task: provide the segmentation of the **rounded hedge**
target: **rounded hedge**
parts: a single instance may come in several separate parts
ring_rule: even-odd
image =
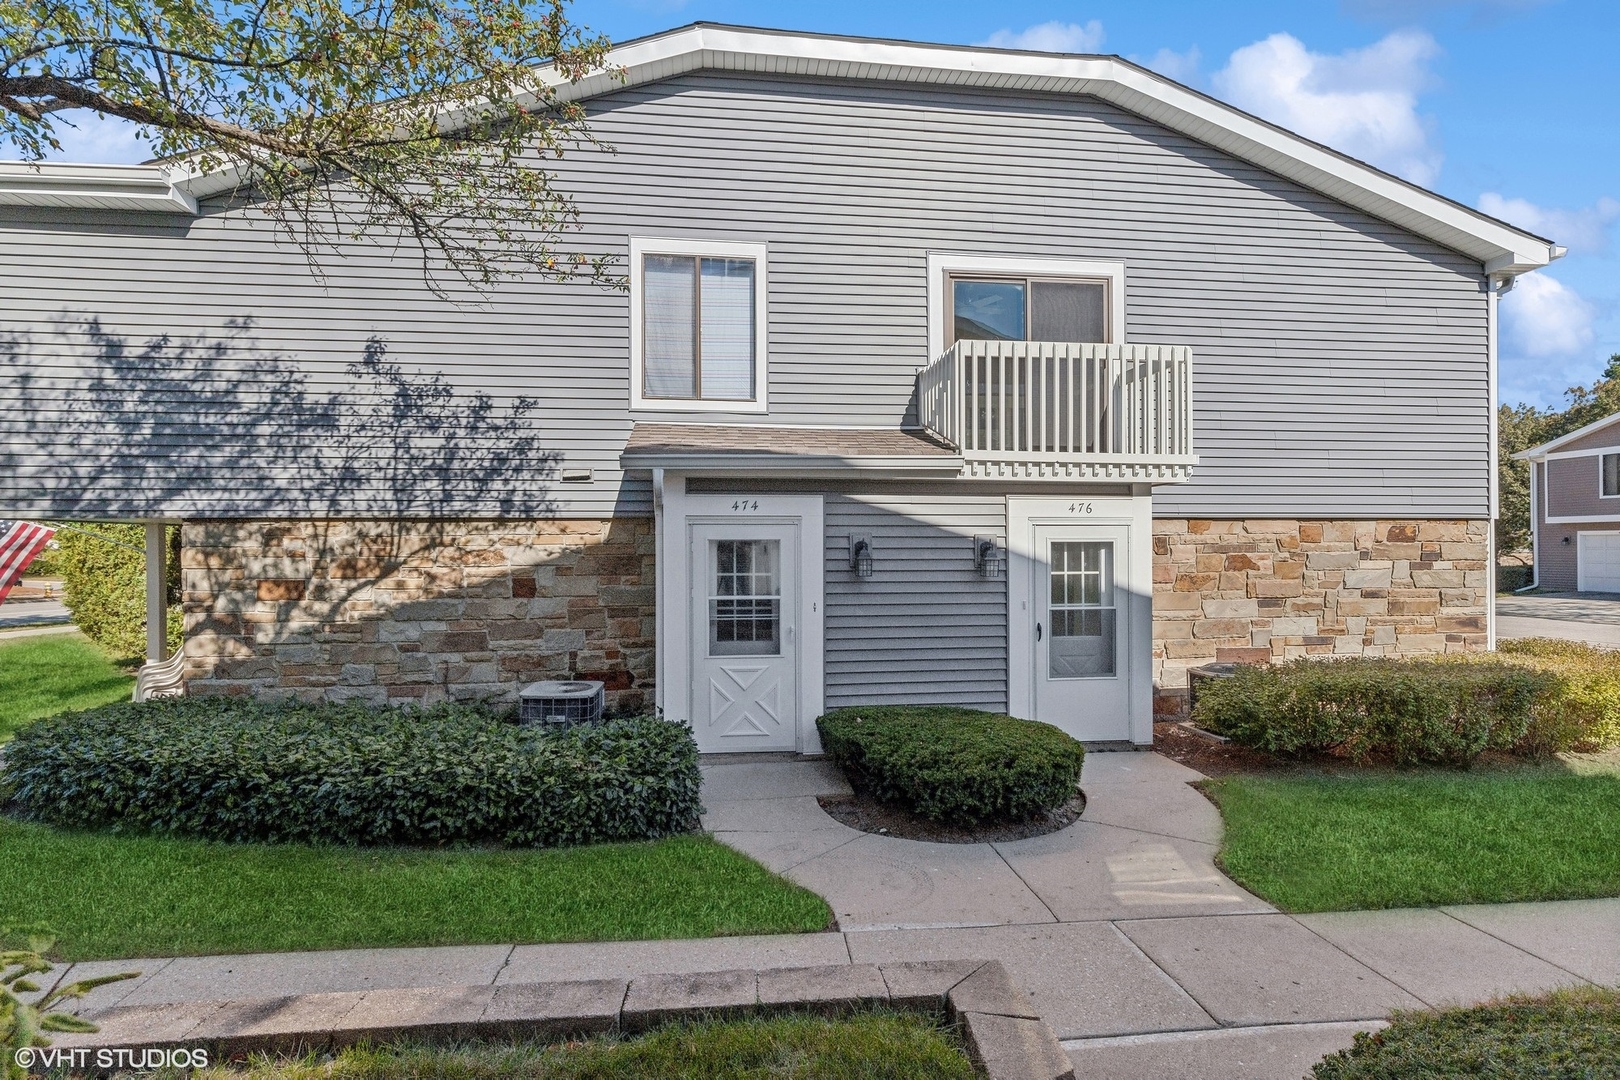
[[[1195,722],[1244,745],[1287,756],[1333,753],[1358,761],[1385,757],[1398,764],[1435,763],[1466,764],[1488,749],[1507,751],[1522,747],[1532,730],[1536,705],[1557,687],[1556,677],[1524,665],[1494,661],[1451,663],[1437,660],[1347,659],[1304,659],[1269,667],[1239,667],[1232,677],[1201,684],[1193,716]]]
[[[231,698],[186,698],[117,704],[42,720],[23,728],[7,748],[0,771],[0,800],[21,816],[57,826],[153,832],[230,841],[296,841],[357,845],[499,842],[520,847],[650,839],[692,830],[701,812],[696,747],[688,728],[653,718],[626,719],[554,734],[520,726],[487,708],[455,705],[387,710],[356,704],[266,704]]]
[[[1083,745],[1053,726],[994,713],[943,706],[876,706],[832,710],[817,721],[824,750],[858,792],[898,804],[930,820],[970,825],[1028,820],[1075,797],[1084,755]]]

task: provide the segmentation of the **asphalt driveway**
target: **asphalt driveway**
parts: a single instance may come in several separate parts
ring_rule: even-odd
[[[1542,637],[1581,641],[1607,647],[1620,648],[1620,595],[1591,593],[1540,593],[1496,597],[1498,639]]]

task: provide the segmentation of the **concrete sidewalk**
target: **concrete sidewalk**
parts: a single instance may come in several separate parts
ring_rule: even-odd
[[[843,789],[841,777],[821,763],[796,761],[705,765],[706,824],[723,840],[829,897],[840,924],[835,933],[674,941],[399,949],[120,961],[73,965],[65,979],[139,969],[142,978],[95,990],[84,1008],[425,986],[479,986],[783,967],[972,958],[999,959],[1068,1048],[1080,1076],[1298,1077],[1318,1058],[1380,1022],[1393,1009],[1476,1002],[1501,994],[1587,983],[1620,986],[1620,899],[1291,916],[1277,912],[1225,879],[1212,863],[1221,823],[1212,806],[1185,781],[1199,775],[1153,753],[1094,754],[1088,756],[1082,783],[1090,799],[1081,822],[1049,836],[1003,844],[923,844],[855,832],[825,816],[814,796]]]

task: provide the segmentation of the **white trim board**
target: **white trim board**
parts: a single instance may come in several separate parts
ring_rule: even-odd
[[[691,700],[692,643],[689,638],[691,584],[687,541],[688,525],[694,521],[735,521],[744,515],[732,508],[742,495],[687,494],[685,474],[664,472],[660,513],[657,521],[659,553],[656,594],[659,637],[657,644],[657,703],[664,718],[684,724],[692,723]],[[815,721],[824,710],[825,693],[824,594],[824,509],[821,495],[758,494],[748,496],[748,517],[758,520],[799,525],[799,595],[801,608],[798,632],[798,751],[804,754],[821,752]]]
[[[1109,344],[1125,343],[1125,311],[1126,265],[1121,261],[1082,260],[981,255],[969,252],[931,252],[927,254],[927,301],[930,363],[945,352],[947,299],[945,281],[948,274],[1020,275],[1106,279],[1109,283]]]
[[[1561,247],[1237,109],[1116,56],[1077,55],[940,45],[698,23],[618,45],[610,51],[603,67],[574,82],[550,65],[536,69],[535,77],[563,100],[582,100],[700,70],[738,71],[794,77],[962,86],[1038,93],[1094,96],[1480,261],[1486,272],[1512,275],[1540,268],[1565,253]],[[233,189],[240,180],[233,170],[201,175],[191,161],[146,167],[189,198],[199,198]],[[0,165],[0,191],[12,195],[13,168]],[[96,192],[88,183],[79,192],[88,201]],[[446,128],[454,129],[460,121],[453,115],[445,117]],[[469,102],[466,115],[477,115],[481,103]]]
[[[1140,746],[1152,744],[1152,496],[1110,495],[1055,497],[1007,495],[1008,594],[1008,712],[1015,717],[1032,718],[1034,710],[1034,638],[1032,620],[1025,598],[1032,596],[1037,553],[1031,547],[1034,526],[1041,524],[1124,526],[1130,531],[1125,571],[1116,581],[1116,588],[1123,591],[1130,606],[1130,637],[1120,645],[1129,680],[1129,739]],[[1089,513],[1075,509],[1080,504],[1090,507]]]
[[[630,338],[630,410],[637,412],[693,412],[735,414],[764,414],[768,412],[767,301],[767,245],[762,243],[713,240],[705,238],[629,237]],[[642,276],[643,256],[647,254],[666,254],[694,257],[746,259],[754,262],[754,396],[751,400],[645,398],[644,393],[643,351],[644,293]]]
[[[1547,524],[1600,524],[1605,523],[1620,524],[1620,509],[1614,513],[1603,515],[1569,516],[1546,517],[1541,520]]]

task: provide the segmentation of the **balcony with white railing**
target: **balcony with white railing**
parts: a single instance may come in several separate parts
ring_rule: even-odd
[[[1196,460],[1192,445],[1191,356],[1188,346],[963,340],[918,374],[918,401],[921,426],[961,452],[966,476],[1090,480],[1158,483],[1186,481]]]

